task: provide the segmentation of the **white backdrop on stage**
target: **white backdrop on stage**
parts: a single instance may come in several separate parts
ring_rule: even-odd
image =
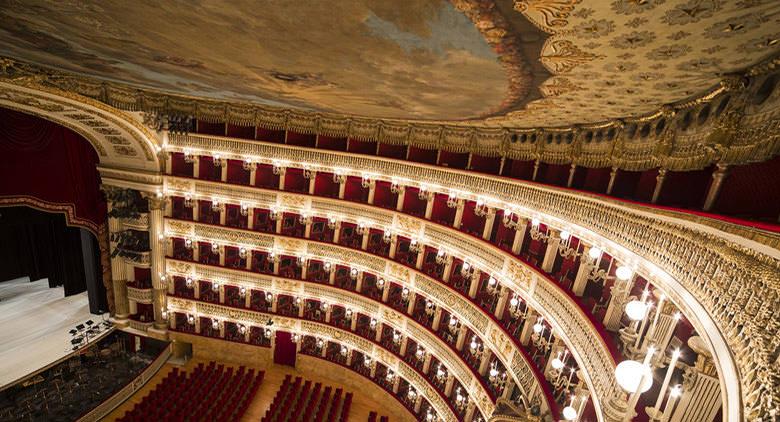
[[[63,287],[49,288],[47,279],[31,282],[26,278],[0,283],[0,351],[0,388],[58,360],[72,352],[70,329],[91,319],[97,323],[103,322],[101,316],[90,314],[87,294],[86,292],[65,298]]]

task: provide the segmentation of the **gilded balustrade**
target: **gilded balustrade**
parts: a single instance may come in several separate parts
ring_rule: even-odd
[[[388,179],[393,175],[404,175],[402,182],[411,185],[424,183],[487,196],[573,228],[598,244],[615,246],[627,261],[652,274],[652,283],[666,291],[677,291],[682,302],[678,302],[714,351],[724,393],[724,414],[730,421],[767,415],[773,403],[780,403],[780,383],[774,375],[772,356],[780,345],[780,317],[773,310],[780,307],[780,260],[776,252],[748,239],[773,239],[760,231],[702,218],[690,218],[681,214],[661,212],[645,207],[520,181],[380,158],[199,135],[171,135],[168,151],[189,151],[210,155],[215,150],[227,157],[260,159],[268,157],[293,163],[316,163],[322,167],[350,169],[351,174],[373,173]],[[596,393],[605,399],[617,393],[614,387]],[[723,383],[723,379],[740,379],[740,383]]]
[[[196,279],[218,281],[221,286],[237,286],[271,292],[276,295],[283,294],[304,299],[316,299],[332,305],[341,305],[360,313],[374,317],[380,322],[390,326],[394,329],[411,337],[426,350],[432,352],[460,382],[471,397],[475,398],[478,407],[483,414],[491,415],[495,407],[481,383],[475,379],[470,368],[439,338],[408,316],[397,311],[385,304],[368,298],[356,292],[346,291],[337,287],[270,275],[259,274],[183,261],[168,259],[169,267],[169,274]]]
[[[255,311],[238,309],[216,304],[205,303],[194,300],[174,297],[169,297],[168,302],[169,311],[215,317],[221,320],[247,325],[264,326],[269,319],[273,320],[274,329],[312,336],[339,343],[372,357],[406,380],[429,402],[444,421],[457,421],[458,419],[443,399],[422,376],[405,362],[377,345],[349,331],[344,330],[325,324],[312,321],[308,321]]]

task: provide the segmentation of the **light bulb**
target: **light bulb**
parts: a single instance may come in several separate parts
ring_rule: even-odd
[[[625,311],[628,317],[633,321],[639,321],[643,320],[647,312],[648,306],[647,304],[639,300],[631,300],[625,307]]]
[[[577,411],[571,406],[567,406],[563,409],[562,413],[565,419],[568,420],[572,420],[576,419],[577,415]]]
[[[626,360],[617,365],[615,372],[616,379],[621,388],[627,392],[632,394],[638,390],[643,393],[650,389],[653,381],[652,374],[650,367],[639,362],[631,360]],[[640,389],[640,380],[643,382]]]
[[[560,236],[561,240],[565,240],[564,241],[568,240],[571,235],[570,232],[564,230],[560,232]]]
[[[625,266],[620,266],[616,271],[616,275],[619,279],[624,281],[628,280],[632,277],[633,273],[633,272],[629,267]]]
[[[538,323],[535,323],[533,327],[533,331],[537,334],[541,333],[542,329],[543,331],[543,326],[542,324],[537,322]]]
[[[516,297],[512,297],[510,300],[510,306],[514,307],[518,306],[519,302],[519,301]]]
[[[602,253],[602,251],[600,248],[596,247],[592,247],[589,251],[588,253],[590,258],[595,260],[596,259],[600,257]]]

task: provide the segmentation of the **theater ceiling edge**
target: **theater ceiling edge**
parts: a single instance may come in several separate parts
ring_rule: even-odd
[[[260,7],[252,2],[233,2],[229,8],[218,2],[189,3],[177,2],[156,3],[111,1],[89,4],[38,1],[8,2],[0,11],[0,51],[2,55],[110,82],[118,81],[154,92],[307,112],[414,121],[444,122],[522,128],[590,124],[618,118],[650,115],[663,106],[701,96],[714,88],[727,74],[738,73],[780,51],[780,3],[772,0],[602,0],[501,0],[494,2],[472,0],[391,2],[364,0],[355,2],[269,2]]]

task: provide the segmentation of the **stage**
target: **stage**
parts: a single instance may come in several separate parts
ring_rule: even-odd
[[[109,315],[94,315],[89,312],[87,292],[65,297],[63,287],[50,288],[47,279],[31,282],[26,278],[0,283],[0,361],[0,389],[29,374],[45,367],[72,353],[71,336],[69,331],[77,325],[91,319],[97,324]]]

